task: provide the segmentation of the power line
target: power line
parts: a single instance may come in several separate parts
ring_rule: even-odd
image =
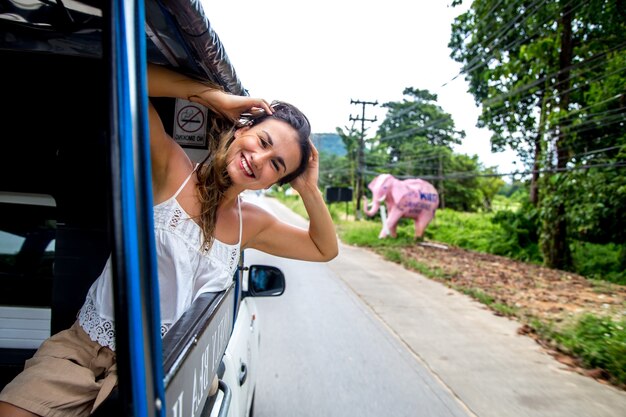
[[[463,66],[462,70],[449,81],[443,84],[442,87],[445,86],[456,79],[462,74],[467,74],[485,65],[488,65],[495,57],[494,53],[487,56],[478,53],[477,56]],[[506,51],[510,49],[518,47],[534,37],[543,30],[546,23],[551,20],[552,16],[548,15],[548,18],[544,20],[541,24],[537,25],[535,31],[522,39],[517,38],[502,47],[496,49],[499,51]],[[499,36],[498,33],[503,34],[497,38],[499,40],[504,39],[504,34],[513,27],[509,24],[503,28],[493,36]],[[572,14],[576,9],[581,7],[591,0],[585,0],[580,2],[570,10]],[[483,48],[483,50],[496,51],[495,44],[492,43]],[[528,19],[534,12],[529,14],[525,13],[519,13],[518,16],[526,16],[524,20]],[[571,1],[562,7],[569,6],[576,1],[574,0],[569,0]],[[537,0],[533,5],[537,3],[542,0]],[[560,9],[556,9],[557,13],[560,12]],[[511,23],[515,23],[514,19]],[[478,47],[481,45],[477,43]]]
[[[527,176],[535,173],[539,174],[546,173],[573,172],[573,171],[586,170],[598,168],[615,168],[617,169],[626,167],[626,162],[617,162],[615,163],[590,164],[572,167],[556,168],[558,167],[536,170],[517,171],[505,173],[486,173],[464,172],[449,173],[442,176],[420,176],[421,179],[430,180],[441,180],[468,179],[482,177],[504,177]],[[416,178],[415,176],[404,176],[396,175],[397,178],[405,179]],[[372,175],[377,175],[381,173],[372,171],[365,172]]]
[[[614,51],[620,51],[626,47],[626,41],[596,55],[591,58],[572,64],[566,67],[545,75],[531,82],[518,87],[514,90],[486,99],[483,105],[490,105],[494,102],[500,101],[504,102],[505,98],[518,95],[520,93],[543,84],[548,79],[556,77],[562,73],[574,69],[580,68],[589,63],[595,63],[581,73],[572,73],[565,79],[549,86],[553,89],[562,82],[575,80],[581,77],[582,73],[589,71],[607,62],[599,59]],[[609,73],[604,73],[599,77],[589,80],[584,80],[587,82],[580,86],[570,88],[563,93],[573,92],[585,86],[589,83],[595,81],[600,81],[605,78],[620,72],[626,68],[626,67],[621,67],[614,71]],[[557,94],[555,93],[547,97],[553,97]],[[531,96],[532,92],[527,95]]]
[[[377,139],[381,142],[413,135],[423,131],[427,131],[431,128],[443,123],[453,121],[448,115],[438,119],[432,120],[427,124],[423,126],[419,126],[382,136]],[[511,114],[510,110],[504,106],[499,106],[502,110],[496,112],[490,111],[487,115],[493,119],[499,116]],[[601,102],[595,103],[582,109],[574,110],[570,111],[570,114],[580,112],[581,110],[590,108],[620,98],[622,95],[617,95]],[[616,70],[609,73],[591,80],[592,81],[599,81],[625,69],[626,67],[621,67]],[[414,105],[393,115],[394,118],[403,115],[417,107],[420,103],[414,103]],[[513,93],[505,93],[500,96],[497,96],[489,100],[494,101],[499,98],[503,98],[513,95]],[[579,86],[568,90],[568,92],[574,91],[586,85],[579,85]],[[563,115],[560,120],[567,120],[568,115]],[[571,75],[570,79],[575,79],[580,76]],[[559,71],[549,75],[552,76],[557,75]],[[599,61],[595,65],[604,63],[603,61]],[[560,124],[561,127],[566,127],[567,125]],[[554,129],[549,129],[543,133],[548,132]],[[621,47],[626,46],[626,43],[619,46]],[[593,113],[588,116],[595,115]],[[535,83],[530,83],[531,86]],[[596,122],[601,122],[601,119]]]

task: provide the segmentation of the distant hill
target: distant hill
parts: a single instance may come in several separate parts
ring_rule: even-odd
[[[311,133],[312,139],[315,146],[321,154],[322,153],[333,154],[339,156],[345,156],[347,152],[341,138],[338,134],[332,133]]]

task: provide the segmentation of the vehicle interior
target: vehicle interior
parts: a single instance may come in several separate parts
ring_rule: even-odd
[[[102,88],[104,77],[101,64],[92,58],[62,57],[51,54],[32,54],[0,50],[4,67],[0,83],[5,101],[5,108],[0,117],[3,128],[0,158],[0,193],[14,196],[11,203],[7,197],[2,207],[2,241],[12,236],[20,236],[25,242],[17,253],[6,253],[3,249],[0,288],[2,307],[50,307],[50,332],[54,333],[71,325],[90,285],[99,274],[110,251],[107,229],[108,204],[106,200],[109,168],[105,150],[105,134],[108,124],[108,111]],[[15,361],[0,364],[3,384],[22,368],[24,358],[32,356],[32,351],[14,348],[14,353],[3,358],[13,357]],[[22,194],[48,196],[54,203],[45,207],[18,197]],[[77,79],[76,74],[90,74],[90,78]]]
[[[0,155],[0,343],[0,389],[18,373],[39,344],[48,336],[71,326],[90,286],[98,276],[111,251],[113,228],[111,217],[111,169],[110,150],[109,66],[103,58],[106,41],[102,35],[106,23],[97,1],[70,1],[64,2],[0,0],[0,60],[4,63],[0,81],[4,109],[0,114],[1,136]],[[234,94],[245,93],[205,16],[195,8],[195,1],[149,1],[145,2],[148,61],[176,67],[190,74],[212,79]],[[170,365],[174,363],[185,336],[198,324],[199,318],[187,318],[184,324],[172,331],[172,340],[164,342],[165,357]],[[211,316],[211,297],[189,314]],[[159,104],[159,111],[168,111],[174,104],[165,100]]]

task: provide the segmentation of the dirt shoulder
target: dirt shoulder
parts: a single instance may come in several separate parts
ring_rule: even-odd
[[[608,316],[620,320],[626,317],[626,287],[605,282],[592,281],[576,274],[512,260],[504,257],[474,252],[431,242],[426,243],[400,249],[404,258],[412,260],[408,265],[417,264],[436,272],[434,278],[452,287],[465,292],[479,299],[484,298],[490,299],[488,304],[495,314],[510,316],[520,322],[519,332],[533,337],[559,361],[570,366],[573,370],[600,380],[605,380],[602,370],[582,369],[578,360],[559,351],[557,347],[534,332],[532,327],[528,325],[533,318],[557,327],[566,325],[587,312],[602,318]]]

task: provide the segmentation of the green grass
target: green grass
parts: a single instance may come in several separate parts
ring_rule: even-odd
[[[406,259],[399,250],[392,247],[385,247],[383,248],[378,248],[376,251],[385,259],[392,262],[398,263],[408,268],[416,271],[430,278],[442,280],[447,280],[452,276],[439,268],[433,268],[423,263],[421,263],[413,259]]]
[[[519,202],[501,195],[496,195],[493,200],[491,206],[493,211],[507,210],[516,211],[521,208],[521,203]]]
[[[469,213],[459,212],[448,209],[437,210],[435,218],[428,227],[425,234],[427,238],[462,248],[486,253],[491,251],[490,250],[494,236],[499,236],[502,232],[501,228],[490,221],[494,214],[488,213]]]
[[[463,293],[490,307],[490,308],[504,316],[511,317],[517,316],[518,310],[517,308],[498,302],[491,296],[487,294],[483,291],[479,289],[475,288],[465,288],[458,286],[454,286],[458,291]]]
[[[626,387],[626,319],[616,320],[606,317],[599,317],[589,314],[585,314],[572,322],[558,327],[552,323],[543,323],[534,319],[529,325],[545,340],[549,341],[560,350],[580,359],[582,366],[591,369],[597,368],[605,371],[609,379],[618,386]]]

